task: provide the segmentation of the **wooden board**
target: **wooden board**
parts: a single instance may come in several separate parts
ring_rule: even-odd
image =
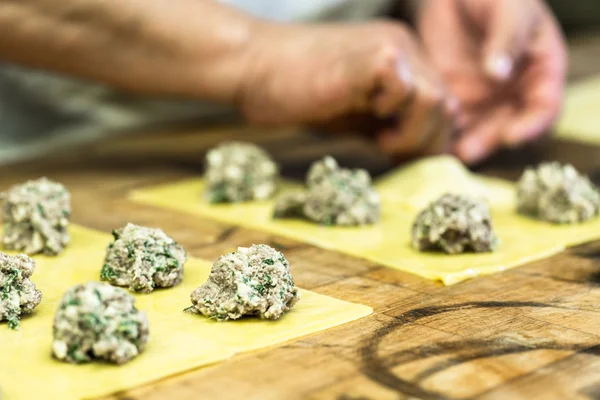
[[[330,151],[351,165],[366,165],[377,174],[390,166],[375,150],[365,152],[365,143],[356,138],[330,140],[293,132],[258,134],[254,130],[216,128],[201,136],[200,132],[146,135],[142,143],[137,136],[57,155],[45,160],[2,169],[0,187],[44,174],[66,184],[72,190],[75,222],[106,231],[129,221],[163,227],[185,245],[192,255],[212,259],[240,245],[271,242],[284,247],[298,285],[307,289],[374,307],[375,314],[356,322],[274,348],[235,357],[228,362],[114,396],[121,399],[167,399],[228,398],[273,399],[286,398],[343,399],[416,398],[428,399],[465,398],[594,398],[600,391],[600,243],[580,246],[552,258],[506,272],[447,287],[354,258],[271,235],[131,203],[124,198],[130,189],[195,175],[200,171],[203,151],[222,138],[251,138],[277,153],[288,175],[302,174],[313,158]],[[525,165],[546,158],[575,161],[576,166],[600,178],[600,148],[555,141],[520,152],[501,154],[481,170],[513,179]],[[295,142],[297,146],[282,145]]]
[[[128,221],[163,227],[185,245],[192,255],[212,259],[240,245],[272,242],[284,247],[298,285],[317,292],[372,306],[376,312],[368,318],[281,346],[234,357],[230,361],[162,382],[115,395],[114,399],[302,399],[467,399],[600,399],[600,243],[589,243],[550,258],[502,273],[447,287],[364,261],[256,231],[225,225],[206,219],[191,219],[187,215],[132,204],[124,198],[131,189],[199,174],[204,150],[221,140],[235,139],[254,140],[275,153],[287,176],[301,177],[312,160],[330,152],[345,165],[367,167],[377,175],[392,165],[366,142],[355,137],[330,139],[290,131],[277,133],[235,128],[215,127],[192,132],[159,132],[81,148],[38,161],[0,169],[0,188],[43,174],[63,182],[72,190],[76,223],[107,231]],[[516,151],[503,153],[480,168],[480,172],[515,179],[526,165],[549,159],[572,162],[600,183],[600,147],[554,140]]]

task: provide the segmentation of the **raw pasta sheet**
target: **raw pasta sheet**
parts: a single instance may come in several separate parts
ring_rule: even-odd
[[[582,243],[600,236],[600,219],[573,226],[559,226],[526,218],[515,213],[514,184],[503,180],[474,175],[457,160],[449,156],[440,156],[421,160],[395,171],[380,179],[375,185],[382,198],[382,213],[380,223],[366,227],[336,227],[322,226],[303,220],[272,220],[274,201],[214,205],[202,200],[203,180],[199,178],[133,191],[131,199],[138,202],[212,218],[228,223],[245,226],[289,237],[324,248],[367,259],[380,264],[408,272],[449,285],[480,275],[494,273],[560,252],[567,246]],[[495,230],[501,241],[498,251],[491,253],[448,255],[440,253],[422,253],[410,248],[410,236],[412,224],[418,212],[446,191],[485,197],[490,202]],[[299,185],[285,183],[283,190]]]
[[[598,111],[600,108],[600,75],[574,83],[568,87],[562,114],[556,126],[556,136],[562,138],[592,144],[600,145],[600,114]]]
[[[3,400],[26,399],[76,399],[102,396],[151,382],[172,375],[228,359],[236,353],[270,346],[358,319],[371,313],[372,309],[366,306],[346,302],[301,289],[301,301],[279,321],[265,321],[253,318],[227,322],[216,322],[199,315],[182,312],[190,303],[189,294],[207,279],[211,264],[206,261],[190,258],[185,266],[183,283],[173,288],[158,290],[150,294],[135,294],[137,308],[147,312],[150,324],[150,339],[147,349],[133,361],[122,366],[94,363],[82,365],[72,365],[51,359],[52,323],[57,305],[65,290],[75,284],[98,279],[106,248],[111,239],[110,235],[72,225],[71,230],[73,241],[63,254],[55,258],[35,257],[37,265],[32,280],[43,293],[42,301],[33,314],[22,319],[20,331],[10,331],[5,322],[0,324],[0,386]]]

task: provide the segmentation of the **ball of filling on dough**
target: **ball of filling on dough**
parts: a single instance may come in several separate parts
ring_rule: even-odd
[[[527,168],[518,182],[517,193],[517,208],[520,213],[553,223],[568,224],[585,221],[597,216],[600,210],[600,191],[587,177],[581,174],[571,165],[567,164],[563,165],[557,162],[541,163],[536,169]]]
[[[11,256],[0,252],[0,321],[8,321],[8,326],[12,329],[17,329],[19,325],[19,317],[24,314],[29,314],[38,306],[42,298],[42,294],[30,280],[35,268],[35,261],[23,254]]]
[[[183,247],[168,236],[160,229],[142,227],[129,223],[123,228],[113,231],[114,242],[109,244],[104,264],[100,274],[101,280],[106,281],[113,285],[127,287],[132,291],[148,293],[153,291],[156,287],[165,288],[177,285],[183,278],[184,264],[186,260],[186,253]]]
[[[263,319],[277,320],[285,313],[299,300],[299,294],[291,275],[289,264],[282,253],[266,245],[254,245],[248,248],[240,247],[236,251],[220,257],[213,265],[211,272],[206,283],[191,293],[191,300],[193,305],[185,310],[202,314],[210,318],[220,321],[239,319],[243,316],[258,316]]]
[[[230,202],[241,202],[255,200],[262,200],[270,198],[276,191],[279,172],[278,167],[266,151],[253,144],[238,142],[229,142],[218,146],[207,153],[205,163],[205,169],[206,187],[205,196],[211,203]]]
[[[308,197],[308,193],[301,191],[284,193],[277,200],[274,212],[274,218],[300,218],[304,217],[304,206]]]
[[[0,201],[3,206],[4,231],[3,242],[6,249],[32,254],[43,253],[49,255],[56,255],[62,252],[70,240],[68,232],[69,219],[71,214],[70,194],[63,185],[51,181],[45,178],[29,181],[11,188],[0,196]]]
[[[449,254],[455,254],[469,251],[476,252],[489,252],[496,249],[498,241],[493,230],[489,208],[485,201],[462,195],[450,194],[445,194],[436,201],[431,203],[422,211],[418,215],[412,226],[412,246],[420,251],[430,251],[440,250]]]
[[[94,282],[76,285],[67,291],[60,302],[54,319],[52,353],[54,357],[60,360],[78,364],[99,360],[120,364],[126,363],[141,353],[145,347],[149,337],[149,327],[147,318],[145,313],[137,310],[134,305],[135,298],[124,290],[104,283]]]
[[[380,196],[372,189],[370,173],[362,169],[356,169],[352,170],[339,167],[336,161],[331,157],[325,157],[324,159],[316,162],[312,165],[307,175],[307,191],[302,195],[298,193],[286,194],[278,200],[274,214],[275,218],[281,218],[296,217],[300,214],[306,218],[324,225],[336,225],[351,226],[373,224],[379,220],[380,212]]]

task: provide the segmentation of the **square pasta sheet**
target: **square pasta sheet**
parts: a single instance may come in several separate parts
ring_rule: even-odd
[[[600,219],[573,226],[560,226],[534,220],[515,214],[515,185],[507,181],[479,176],[472,174],[455,158],[448,156],[440,156],[421,160],[393,172],[379,180],[375,185],[382,198],[382,213],[380,224],[366,227],[332,227],[322,226],[303,220],[275,220],[271,218],[275,200],[238,204],[209,204],[202,198],[203,180],[199,178],[135,191],[130,196],[135,201],[212,218],[228,223],[241,225],[289,237],[324,248],[367,259],[380,264],[408,272],[449,285],[477,276],[497,272],[560,252],[567,246],[583,243],[600,236]],[[446,192],[452,192],[486,197],[490,203],[495,230],[501,241],[499,249],[493,253],[450,255],[439,253],[420,253],[410,247],[410,237],[412,224],[418,212],[430,202]],[[295,185],[286,182],[281,190],[286,190]]]
[[[24,399],[76,399],[102,396],[151,382],[172,375],[225,360],[238,352],[253,350],[273,345],[355,320],[371,313],[371,308],[302,290],[300,302],[279,321],[265,321],[253,318],[218,323],[199,315],[184,313],[183,309],[191,304],[189,298],[190,292],[205,281],[210,271],[211,263],[191,258],[186,263],[183,283],[173,288],[158,290],[150,294],[135,295],[137,308],[146,311],[150,324],[150,340],[145,351],[134,360],[122,366],[95,363],[80,365],[72,365],[51,359],[52,323],[57,304],[65,291],[77,283],[98,280],[107,244],[111,241],[110,235],[71,225],[72,243],[60,257],[35,257],[37,267],[31,279],[43,293],[42,301],[33,314],[22,319],[20,331],[10,331],[5,322],[0,324],[0,384],[3,400]]]
[[[600,145],[600,114],[598,110],[600,107],[600,75],[592,78],[586,79],[573,84],[568,87],[563,111],[556,127],[556,136],[560,138],[591,144]]]

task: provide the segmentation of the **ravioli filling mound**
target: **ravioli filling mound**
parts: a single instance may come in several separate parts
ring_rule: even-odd
[[[422,211],[418,215],[412,226],[412,246],[419,251],[441,251],[450,254],[456,254],[466,252],[490,252],[495,250],[499,242],[493,230],[489,207],[485,201],[467,196],[454,194],[445,194],[435,201],[431,203]]]
[[[10,329],[17,329],[19,326],[19,319],[21,315],[30,313],[40,304],[42,297],[41,291],[37,290],[35,284],[31,282],[30,278],[35,270],[35,261],[23,254],[11,256],[0,252],[0,321],[7,321]]]
[[[184,248],[167,235],[160,229],[142,227],[129,223],[123,228],[113,231],[114,242],[109,244],[104,264],[101,270],[100,276],[101,280],[106,281],[113,285],[128,287],[131,291],[147,293],[151,292],[156,288],[167,288],[177,285],[183,278],[184,266],[187,256]]]
[[[518,182],[517,193],[517,208],[519,213],[530,216],[534,218],[559,224],[570,224],[582,222],[597,216],[600,211],[600,192],[587,176],[581,174],[570,164],[561,164],[557,162],[541,163],[537,168],[527,168]]]
[[[206,185],[205,198],[212,203],[221,203],[228,202],[233,203],[267,199],[273,196],[277,188],[277,183],[279,175],[279,168],[266,151],[253,144],[234,141],[222,144],[212,149],[207,153],[205,161],[205,173]]]
[[[191,297],[192,306],[185,311],[197,313],[218,321],[235,320],[245,316],[257,316],[263,319],[277,320],[290,310],[299,299],[299,292],[295,285],[290,272],[290,265],[282,253],[266,245],[252,245],[250,248],[240,247],[235,252],[222,256],[216,260],[206,283],[192,292]]]
[[[274,214],[274,218],[293,218],[302,217],[320,224],[327,225],[354,226],[373,224],[379,221],[380,213],[380,198],[373,188],[369,173],[363,169],[350,169],[340,168],[336,160],[328,156],[312,165],[307,175],[306,186],[306,191],[286,193],[279,198],[276,204]]]
[[[149,329],[148,320],[145,313],[137,310],[134,305],[135,298],[124,290],[105,283],[95,282],[76,285],[67,291],[60,302],[54,319],[52,353],[56,359],[76,364],[86,363],[98,360],[118,364],[124,364],[137,356],[145,349],[149,336]]]
[[[22,184],[14,186],[0,195],[0,203],[2,203],[4,224],[3,245],[8,250],[23,252],[30,255],[41,253],[48,255],[57,255],[61,253],[71,240],[68,232],[68,228],[71,212],[70,195],[63,185],[44,178],[36,180],[28,181]]]

